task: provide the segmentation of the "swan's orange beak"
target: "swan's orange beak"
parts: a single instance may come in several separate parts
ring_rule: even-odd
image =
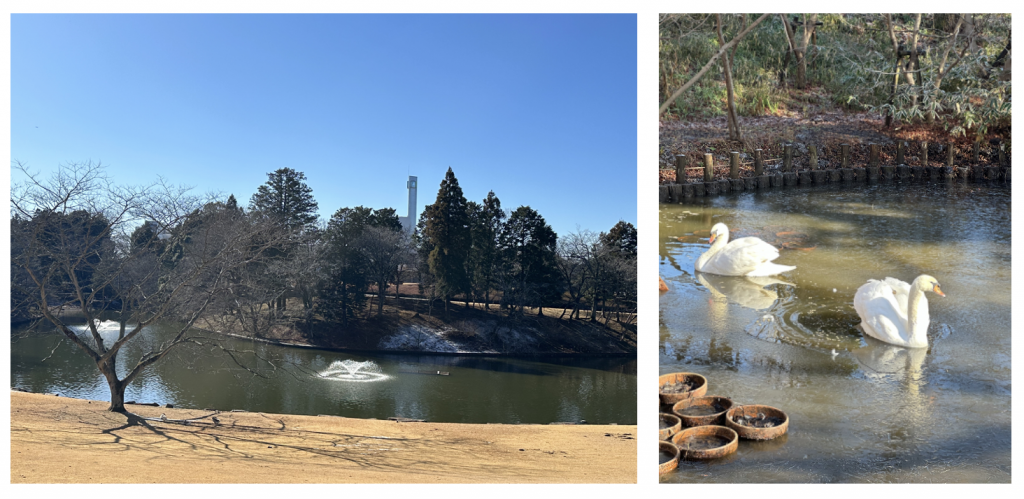
[[[716,234],[712,233],[709,238],[709,244],[713,244],[717,236]]]
[[[939,286],[940,285],[936,283],[933,287],[933,291],[934,293],[944,297],[946,296],[942,291]]]

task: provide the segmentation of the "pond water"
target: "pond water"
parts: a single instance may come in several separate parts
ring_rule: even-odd
[[[246,365],[258,365],[267,378],[254,376],[214,350],[184,347],[152,366],[126,390],[126,401],[173,403],[177,407],[314,415],[324,414],[361,418],[407,417],[437,422],[532,424],[571,422],[636,424],[636,358],[526,358],[420,355],[360,355],[313,349],[288,348],[228,338],[222,343],[230,349],[254,351],[264,361],[253,361],[251,355],[242,355]],[[109,401],[109,390],[94,364],[71,343],[52,333],[23,334],[16,327],[11,341],[12,387],[39,393],[57,393],[62,396]],[[143,332],[143,337],[126,346],[119,358],[119,373],[125,373],[148,348],[172,332],[172,326],[163,323]],[[343,364],[365,363],[352,376]]]
[[[695,372],[708,378],[708,394],[729,397],[736,404],[764,404],[784,410],[791,418],[787,435],[765,442],[741,441],[737,452],[717,461],[681,461],[677,471],[661,477],[661,482],[792,483],[845,482],[1011,482],[1011,196],[1008,188],[967,185],[887,185],[798,187],[701,199],[692,204],[663,204],[660,208],[660,274],[670,288],[660,298],[660,373]],[[931,319],[927,349],[904,349],[864,338],[852,301],[857,288],[868,280],[892,277],[908,282],[923,273],[936,277],[947,297],[927,293]],[[797,266],[773,280],[696,274],[693,263],[708,247],[709,229],[719,221],[728,225],[734,238],[753,234],[784,248],[775,263]]]

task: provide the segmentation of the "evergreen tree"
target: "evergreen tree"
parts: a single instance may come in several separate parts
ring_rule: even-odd
[[[495,286],[496,269],[500,263],[500,256],[498,250],[498,239],[506,214],[501,208],[500,201],[491,190],[481,204],[469,202],[470,223],[472,243],[469,256],[469,264],[472,286],[477,293],[483,295],[485,308],[489,308],[490,292]]]
[[[432,247],[428,257],[429,270],[436,280],[437,290],[445,300],[446,313],[451,297],[455,294],[468,291],[469,281],[466,269],[469,247],[471,240],[467,202],[450,166],[440,186],[435,203],[430,205],[423,236]]]
[[[341,208],[329,220],[324,236],[325,247],[324,271],[325,275],[320,289],[321,299],[318,305],[319,310],[326,318],[347,324],[355,309],[363,303],[369,286],[368,265],[361,241],[367,229],[373,227],[399,233],[402,227],[394,209],[390,208],[375,210],[361,206],[353,208]]]
[[[317,219],[317,213],[318,206],[312,195],[312,190],[305,182],[306,178],[304,174],[290,168],[282,168],[272,173],[268,173],[268,181],[259,187],[257,191],[251,198],[249,207],[250,211],[262,213],[280,218],[282,224],[292,231],[301,230],[314,224]]]
[[[503,302],[508,305],[510,314],[521,314],[523,307],[532,305],[540,307],[561,294],[561,288],[558,284],[558,273],[556,265],[557,235],[539,213],[527,206],[520,206],[509,217],[502,230],[500,242],[504,263],[504,279]]]
[[[305,182],[306,176],[302,173],[287,167],[268,174],[268,181],[260,186],[250,201],[250,212],[270,216],[293,234],[298,234],[313,227],[318,217],[317,213],[318,206],[312,195],[312,190]],[[276,253],[271,253],[271,257],[280,260],[287,260],[290,256],[291,247],[287,247]],[[276,308],[282,312],[286,307],[286,295],[282,293],[275,301]],[[299,243],[296,238],[293,243]]]
[[[630,223],[621,220],[607,233],[602,233],[600,236],[601,243],[618,256],[625,257],[635,257],[637,253],[637,229]]]

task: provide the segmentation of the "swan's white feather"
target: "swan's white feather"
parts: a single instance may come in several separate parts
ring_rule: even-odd
[[[910,315],[909,304],[911,292],[924,294],[925,290],[938,290],[938,285],[931,276],[921,275],[911,284],[889,277],[881,281],[872,279],[858,289],[854,297],[854,307],[862,321],[860,325],[867,335],[890,344],[913,348],[926,347],[928,343],[925,333],[929,322],[928,303],[923,294],[917,302],[915,324],[910,324]]]
[[[889,284],[889,280],[901,282],[888,277],[886,281],[872,280],[859,288],[854,297],[854,307],[862,321],[861,326],[868,335],[890,344],[904,344],[908,342],[906,325],[907,321],[906,292],[901,303],[897,298],[898,290]]]
[[[727,276],[770,276],[795,269],[795,266],[788,266],[772,263],[773,260],[779,257],[779,251],[775,247],[756,237],[743,237],[728,242],[709,258],[698,271]],[[724,232],[723,237],[727,238],[728,230],[724,225],[720,224],[723,228]]]

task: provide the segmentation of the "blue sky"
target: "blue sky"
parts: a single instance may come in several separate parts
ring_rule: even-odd
[[[419,176],[419,209],[433,200],[447,167],[452,166],[467,199],[480,201],[493,189],[506,210],[529,204],[561,235],[579,228],[605,232],[621,219],[637,224],[637,36],[635,15],[302,15],[298,14],[218,15],[27,15],[11,15],[11,159],[45,173],[66,162],[101,161],[119,184],[147,184],[157,179],[236,196],[242,205],[277,168],[288,167],[304,172],[324,219],[343,206],[393,207],[405,215],[407,175]]]

